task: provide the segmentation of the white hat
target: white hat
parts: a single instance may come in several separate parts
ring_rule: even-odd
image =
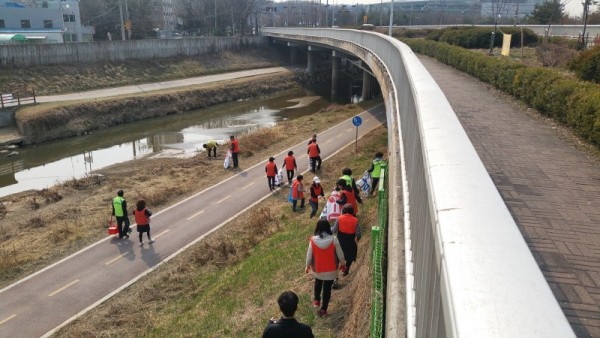
[[[316,176],[314,177],[313,177],[312,181],[315,183],[320,183],[320,179]]]

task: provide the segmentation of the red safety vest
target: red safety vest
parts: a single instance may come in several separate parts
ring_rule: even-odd
[[[146,225],[150,223],[150,219],[146,214],[146,209],[145,207],[142,211],[135,209],[134,212],[136,224],[141,225]]]
[[[292,187],[292,198],[296,200],[304,198],[304,192],[302,191],[298,191],[298,189],[302,184],[297,179],[295,180],[294,181]]]
[[[288,156],[284,159],[285,165],[286,170],[294,170],[295,167],[294,162],[295,164],[295,160],[294,156],[290,156],[292,155]]]
[[[354,215],[355,217],[358,212],[358,208],[356,198],[354,194],[354,191],[341,190],[341,194],[345,195],[346,197],[346,203],[348,203],[352,205],[354,209]]]
[[[311,187],[316,195],[318,196],[321,195],[322,190],[322,186],[316,186],[312,185]],[[318,202],[318,197],[316,198],[313,197],[311,193],[310,200],[313,202]]]
[[[268,162],[266,165],[266,175],[272,177],[276,176],[276,166],[274,162]]]
[[[308,146],[308,151],[309,157],[317,157],[319,156],[319,152],[317,143],[315,141]]]
[[[322,249],[315,244],[313,238],[310,239],[311,243],[313,255],[313,263],[314,261],[313,270],[314,272],[319,273],[336,271],[337,269],[336,255],[334,242],[332,241],[329,247],[325,249]]]
[[[345,234],[352,235],[356,233],[356,226],[358,223],[358,219],[355,217],[349,214],[344,214],[340,216],[339,216],[337,220],[338,224],[338,231]]]
[[[231,142],[233,146],[233,151],[231,152],[235,153],[238,153],[239,151],[239,147],[238,140],[236,139],[232,140]]]

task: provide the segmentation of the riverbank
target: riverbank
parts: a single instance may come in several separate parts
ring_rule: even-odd
[[[221,147],[218,160],[208,160],[203,152],[191,158],[183,159],[161,158],[130,161],[103,169],[86,178],[75,180],[47,189],[7,196],[0,199],[0,256],[7,258],[0,261],[0,288],[62,258],[106,236],[106,227],[110,213],[110,201],[118,189],[125,189],[128,201],[134,201],[142,197],[156,210],[163,208],[230,176],[231,172],[222,170],[222,162],[225,149]],[[373,102],[366,102],[359,105],[338,106],[334,105],[315,114],[283,122],[272,128],[259,130],[255,133],[240,136],[242,166],[248,166],[260,162],[272,154],[283,150],[330,126],[354,115]],[[140,182],[144,182],[144,189],[140,189]]]
[[[59,337],[104,336],[137,337],[143,336],[260,337],[268,318],[281,316],[276,302],[277,296],[284,290],[294,290],[300,297],[297,319],[311,326],[316,337],[365,337],[369,335],[369,326],[371,299],[370,229],[377,217],[376,198],[365,198],[360,210],[359,218],[363,236],[359,243],[357,262],[353,265],[349,276],[340,278],[340,289],[333,291],[328,317],[318,318],[312,304],[312,277],[304,272],[304,262],[309,238],[317,221],[308,217],[308,210],[292,213],[287,202],[287,185],[263,201],[134,284],[56,333]],[[340,174],[341,169],[348,166],[359,172],[369,167],[374,153],[378,151],[387,152],[387,129],[380,127],[359,140],[358,153],[352,144],[325,162],[319,175],[327,195]],[[313,174],[306,173],[308,182]]]

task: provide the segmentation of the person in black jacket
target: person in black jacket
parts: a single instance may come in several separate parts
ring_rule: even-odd
[[[293,291],[284,291],[278,298],[278,303],[283,316],[279,319],[271,318],[264,331],[262,337],[267,338],[314,338],[314,337],[311,327],[305,324],[299,322],[293,317],[297,309],[299,298]]]

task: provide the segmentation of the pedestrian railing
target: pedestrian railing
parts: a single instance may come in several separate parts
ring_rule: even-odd
[[[386,246],[385,336],[390,337],[545,337],[575,337],[574,333],[506,206],[444,94],[414,53],[404,44],[383,34],[345,29],[326,29],[320,28],[262,28],[262,34],[274,39],[334,49],[361,58],[379,81],[386,107],[389,159],[387,172],[389,225]]]
[[[31,89],[24,85],[19,85],[17,86],[12,86],[6,89],[0,89],[0,107],[3,108],[11,106],[18,106],[26,104],[31,104],[36,103],[36,98],[35,89]]]
[[[371,317],[370,320],[370,338],[376,338],[383,337],[383,333],[385,318],[385,242],[387,230],[388,214],[387,206],[388,206],[385,174],[386,166],[382,165],[377,197],[378,209],[378,225],[371,227],[371,249],[372,277]]]

